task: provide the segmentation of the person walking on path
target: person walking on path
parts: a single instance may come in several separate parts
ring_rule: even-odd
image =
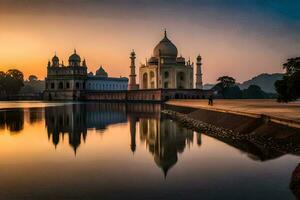
[[[209,101],[208,100],[208,105],[213,106],[213,96],[211,94],[208,99]]]

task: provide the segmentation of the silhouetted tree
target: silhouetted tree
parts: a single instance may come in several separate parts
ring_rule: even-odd
[[[291,75],[297,71],[299,71],[300,69],[300,57],[295,57],[297,58],[291,58],[287,59],[287,62],[283,64],[283,68],[286,70],[286,74],[289,75]]]
[[[38,79],[38,77],[34,75],[30,75],[28,78],[28,79],[30,82],[35,81],[39,80]]]
[[[5,75],[5,90],[6,94],[12,95],[13,94],[17,94],[20,90],[24,84],[23,85],[24,78],[23,73],[20,71],[15,69],[11,69],[7,71]]]
[[[231,77],[227,76],[222,76],[217,79],[217,81],[219,81],[212,89],[218,92],[218,97],[220,98],[237,99],[242,97],[242,92],[239,87],[235,84],[235,79]]]
[[[0,72],[0,95],[3,95],[5,92],[5,80],[6,76],[5,72],[1,71]]]
[[[268,98],[268,94],[263,91],[259,86],[255,85],[250,85],[247,89],[243,90],[243,93],[242,98],[249,99],[263,99]]]
[[[216,80],[218,81],[222,84],[223,88],[233,87],[235,84],[235,79],[231,77],[227,76],[223,76],[221,77],[220,77]]]
[[[280,102],[287,102],[297,100],[300,96],[300,57],[295,57],[297,58],[292,58],[288,59],[286,63],[283,64],[283,68],[286,69],[286,73],[283,78],[282,80],[279,80],[275,82],[275,87],[278,94],[278,96],[277,100]]]

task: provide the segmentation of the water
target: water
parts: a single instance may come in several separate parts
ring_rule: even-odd
[[[177,123],[160,115],[160,105],[124,104],[69,103],[17,102],[3,102],[0,106],[0,172],[0,199],[157,199],[291,199],[295,199],[293,193],[289,188],[292,173],[299,162],[299,156],[289,155],[271,156],[262,162],[259,155],[251,154],[202,133],[197,133],[181,126]]]

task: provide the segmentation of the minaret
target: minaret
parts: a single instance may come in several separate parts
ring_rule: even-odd
[[[130,146],[132,153],[134,153],[136,149],[136,125],[137,119],[134,117],[129,117],[130,129],[131,142]]]
[[[129,82],[129,90],[136,90],[138,89],[138,85],[136,83],[135,65],[136,54],[135,53],[133,49],[130,55],[131,63],[130,69]]]
[[[200,55],[197,56],[196,71],[196,89],[203,89],[202,75],[202,71],[201,67],[202,65],[201,61],[202,59]]]

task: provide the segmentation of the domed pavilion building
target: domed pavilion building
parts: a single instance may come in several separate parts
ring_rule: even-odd
[[[193,89],[193,64],[189,60],[187,61],[183,56],[178,56],[178,52],[177,48],[167,36],[166,30],[164,36],[164,37],[155,47],[153,51],[153,55],[147,60],[145,64],[142,64],[139,70],[140,89],[155,89],[159,88],[166,89]]]
[[[64,63],[60,62],[59,58],[55,54],[51,61],[48,62],[47,71],[47,76],[45,80],[46,84],[45,83],[44,100],[84,100],[88,94],[101,93],[109,91],[115,92],[118,91],[126,91],[128,86],[128,78],[124,77],[109,77],[107,73],[102,66],[96,71],[95,75],[91,72],[87,73],[88,68],[85,60],[82,61],[80,56],[76,53],[75,49],[73,54],[69,56],[68,65],[64,65]]]

